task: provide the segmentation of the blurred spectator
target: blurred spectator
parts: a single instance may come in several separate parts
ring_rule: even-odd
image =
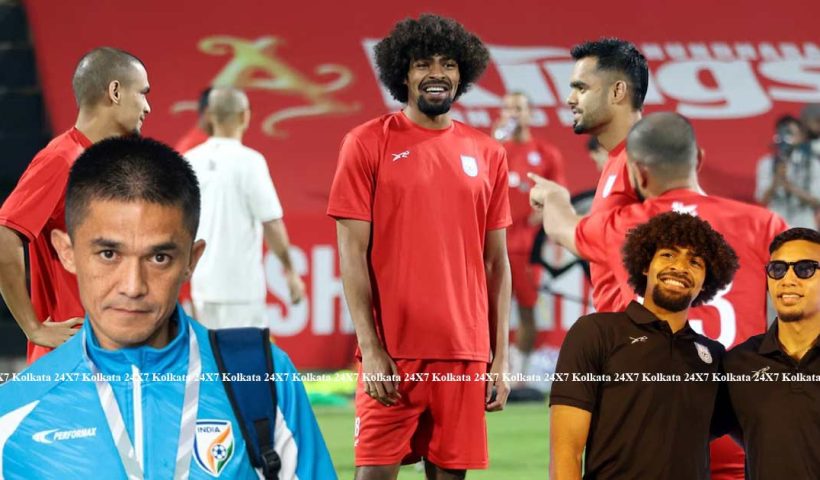
[[[783,217],[791,227],[818,228],[816,213],[820,205],[820,157],[812,151],[805,126],[797,119],[789,114],[777,120],[772,154],[763,158],[757,165],[756,200]]]
[[[206,113],[208,106],[208,100],[212,87],[208,87],[201,92],[198,100],[197,107],[198,116],[196,125],[190,128],[177,142],[174,146],[175,151],[183,154],[195,147],[205,142],[213,133],[213,127]]]
[[[812,145],[812,150],[815,155],[820,155],[820,103],[819,103],[805,105],[801,112],[801,119],[809,139]]]
[[[608,159],[609,152],[601,146],[596,137],[590,136],[587,146],[589,156],[595,164],[598,171],[601,172]]]
[[[532,172],[566,186],[564,160],[557,148],[546,142],[533,137],[530,127],[532,119],[531,102],[524,92],[509,92],[504,96],[500,116],[493,129],[493,137],[502,143],[508,155],[510,209],[513,223],[507,230],[507,248],[511,270],[513,295],[518,305],[519,322],[516,334],[516,348],[510,350],[510,372],[515,373],[527,373],[529,358],[534,348],[537,336],[534,310],[538,297],[538,272],[530,262],[534,242],[542,221],[541,213],[533,210],[529,204],[530,183],[525,175]]]
[[[266,307],[266,285],[262,254],[262,240],[279,260],[285,273],[292,304],[298,304],[304,295],[304,284],[293,266],[289,251],[290,245],[283,217],[283,211],[270,176],[266,160],[263,155],[243,145],[242,140],[250,121],[250,106],[246,94],[239,89],[221,87],[212,89],[209,95],[207,113],[214,134],[203,143],[185,153],[199,181],[202,199],[202,216],[196,238],[205,240],[208,246],[192,276],[191,295],[197,320],[209,328],[253,327],[264,328],[268,326]]]

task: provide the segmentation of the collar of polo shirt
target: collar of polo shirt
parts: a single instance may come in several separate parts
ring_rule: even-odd
[[[656,316],[643,305],[635,301],[631,301],[627,307],[625,312],[634,323],[641,325],[649,325],[656,324],[657,328],[669,331],[671,334],[671,329],[668,325],[668,323],[660,319]],[[683,328],[674,334],[677,336],[695,336],[696,332],[691,327],[687,321]]]

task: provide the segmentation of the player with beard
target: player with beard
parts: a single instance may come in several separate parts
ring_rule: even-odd
[[[478,78],[488,64],[489,53],[479,39],[454,20],[426,14],[416,19],[404,19],[374,49],[380,79],[397,100],[407,105],[402,111],[382,116],[354,128],[343,140],[327,213],[337,220],[341,272],[345,295],[358,340],[361,375],[356,394],[355,447],[356,479],[396,479],[400,464],[424,458],[427,479],[463,479],[466,470],[488,466],[485,412],[503,409],[509,390],[502,375],[507,369],[508,318],[510,303],[510,272],[507,258],[505,229],[510,223],[507,162],[503,147],[488,136],[451,118],[449,108]]]
[[[636,294],[629,285],[627,272],[618,259],[618,253],[629,230],[660,213],[672,211],[687,212],[704,219],[723,235],[739,256],[741,266],[731,285],[719,293],[710,304],[696,307],[689,314],[698,330],[729,347],[766,330],[766,284],[761,274],[768,259],[768,246],[774,237],[788,227],[781,217],[762,207],[702,193],[698,185],[697,171],[700,163],[694,130],[688,120],[678,114],[663,112],[649,115],[634,126],[627,137],[628,168],[645,201],[580,218],[574,211],[569,201],[569,193],[565,188],[550,181],[534,178],[536,185],[531,192],[531,202],[544,208],[544,229],[550,237],[590,262],[590,266],[610,273],[607,285],[598,285],[619,294],[612,299],[613,311],[620,311],[634,299]],[[743,452],[728,437],[714,441],[712,453],[713,478],[721,480],[744,477]]]
[[[58,136],[36,155],[0,209],[0,291],[13,316],[28,338],[27,361],[31,362],[44,355],[76,333],[84,315],[77,288],[76,277],[64,269],[49,241],[52,229],[64,230],[64,197],[69,170],[76,158],[92,144],[109,137],[138,134],[145,118],[150,111],[147,96],[150,89],[144,63],[132,54],[111,47],[99,47],[80,58],[72,79],[73,94],[80,110],[74,127]],[[27,290],[23,246],[28,241],[31,275],[31,296]]]
[[[632,301],[623,312],[597,313],[581,317],[568,332],[560,352],[555,373],[569,376],[566,381],[554,381],[550,398],[550,474],[552,479],[581,478],[581,458],[586,446],[585,478],[708,479],[710,426],[718,388],[711,375],[718,372],[724,349],[722,345],[696,332],[688,323],[690,306],[703,304],[731,282],[738,265],[734,251],[708,223],[691,215],[669,212],[657,216],[630,231],[623,249],[623,263],[629,274],[629,282],[645,299],[643,305]]]
[[[816,446],[820,440],[820,381],[820,346],[817,341],[820,336],[820,276],[816,273],[820,265],[820,233],[813,229],[793,228],[777,236],[770,246],[771,258],[766,268],[769,292],[778,317],[765,334],[757,335],[729,351],[725,359],[725,369],[728,374],[749,376],[748,381],[728,381],[726,385],[734,415],[727,415],[730,430],[736,433],[746,452],[747,471],[750,479],[820,478],[820,464]]]
[[[570,81],[571,92],[566,101],[573,114],[573,129],[576,134],[590,134],[609,153],[600,175],[590,213],[605,211],[639,201],[639,195],[630,183],[626,162],[626,138],[631,127],[641,119],[641,113],[648,86],[648,66],[645,58],[632,43],[615,38],[605,38],[576,45],[570,52],[575,62]],[[593,264],[590,269],[593,292],[593,303],[597,311],[616,311],[618,291],[612,288],[613,280],[612,272]]]

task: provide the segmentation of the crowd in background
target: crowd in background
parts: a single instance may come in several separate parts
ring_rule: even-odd
[[[791,115],[785,115],[777,119],[770,153],[758,162],[756,179],[755,198],[758,202],[782,216],[790,226],[817,229],[820,224],[820,104],[811,104],[804,107],[799,118]]]

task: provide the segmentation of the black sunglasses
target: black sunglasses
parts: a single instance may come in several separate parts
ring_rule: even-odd
[[[766,266],[767,275],[774,280],[782,279],[788,271],[790,266],[792,266],[796,276],[801,279],[807,279],[812,277],[820,266],[820,262],[812,260],[801,260],[794,262],[788,262],[777,260],[775,261],[770,261]]]

